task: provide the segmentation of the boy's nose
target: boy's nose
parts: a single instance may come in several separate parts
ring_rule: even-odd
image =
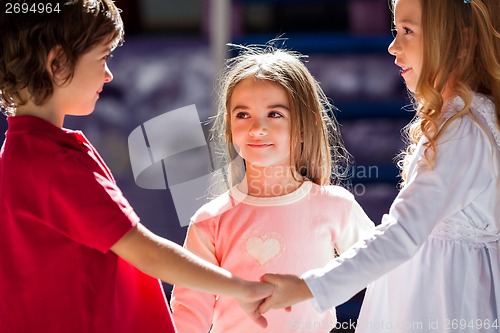
[[[113,75],[109,68],[107,64],[105,64],[105,83],[111,82],[113,79]]]

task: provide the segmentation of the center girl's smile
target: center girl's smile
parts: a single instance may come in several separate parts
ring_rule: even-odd
[[[248,143],[247,145],[252,148],[265,148],[270,147],[273,145],[269,143]]]

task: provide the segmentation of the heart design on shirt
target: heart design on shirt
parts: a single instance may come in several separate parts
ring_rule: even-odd
[[[247,239],[245,246],[246,252],[253,258],[262,265],[266,263],[279,256],[282,252],[282,248],[281,243],[279,239],[272,236],[265,235],[261,236],[253,236]]]

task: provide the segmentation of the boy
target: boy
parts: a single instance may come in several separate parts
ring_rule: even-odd
[[[8,116],[8,130],[0,154],[0,296],[0,332],[121,332],[175,332],[163,290],[158,279],[211,293],[236,297],[258,324],[265,325],[265,319],[256,311],[260,300],[272,293],[272,286],[239,279],[228,272],[201,260],[174,243],[154,235],[139,223],[139,219],[117,186],[111,173],[95,149],[82,133],[62,128],[65,115],[86,115],[92,113],[104,84],[113,80],[106,63],[107,56],[123,41],[123,27],[119,12],[111,0],[46,1],[43,13],[39,7],[30,7],[39,12],[11,13],[1,9],[0,104]],[[38,3],[26,0],[28,7]],[[48,3],[53,12],[47,13]]]

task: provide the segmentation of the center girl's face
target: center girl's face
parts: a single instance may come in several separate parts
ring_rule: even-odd
[[[411,92],[415,92],[416,86],[422,70],[423,46],[422,25],[421,14],[422,16],[421,0],[396,0],[394,10],[394,24],[396,36],[388,49],[389,53],[396,57],[395,62],[401,69],[400,74],[404,79],[408,88]]]
[[[249,77],[243,80],[236,85],[232,93],[229,105],[231,133],[234,146],[247,163],[257,167],[282,166],[287,169],[290,165],[290,148],[291,118],[289,101],[286,89],[274,82]]]

